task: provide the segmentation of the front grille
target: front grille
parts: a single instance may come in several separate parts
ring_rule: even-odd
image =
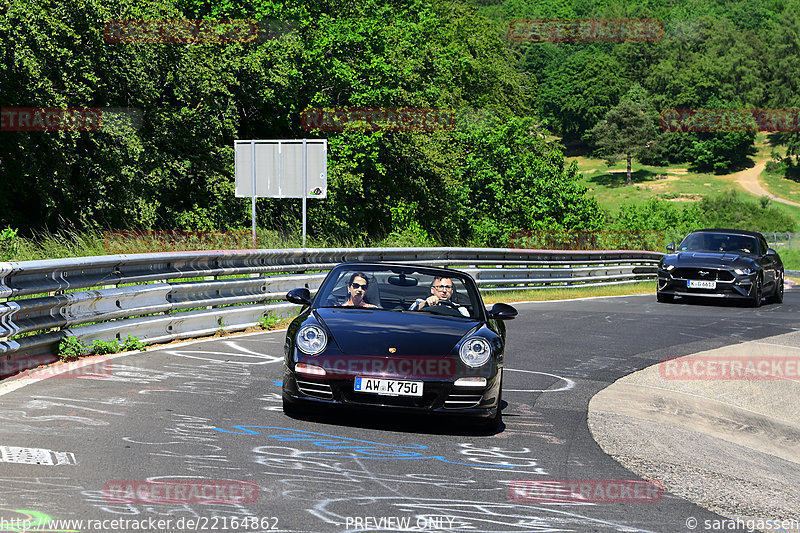
[[[438,395],[434,392],[423,392],[423,397],[399,396],[394,396],[373,394],[353,391],[354,390],[341,390],[345,397],[349,402],[372,405],[382,405],[400,407],[408,407],[423,408],[430,407]],[[353,389],[351,384],[350,389]]]
[[[671,273],[674,278],[697,280],[722,281],[731,281],[734,279],[734,275],[730,271],[711,268],[677,268]]]
[[[314,397],[325,399],[331,399],[333,395],[330,385],[324,383],[300,380],[296,380],[298,390],[304,394]]]
[[[444,403],[444,407],[452,409],[461,408],[469,408],[477,406],[481,401],[483,397],[482,392],[477,393],[455,392],[450,394]]]

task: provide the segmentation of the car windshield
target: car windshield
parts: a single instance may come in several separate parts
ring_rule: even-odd
[[[345,309],[362,309],[367,308],[381,310],[423,312],[473,319],[481,318],[482,300],[472,280],[458,272],[437,273],[411,267],[378,267],[371,265],[334,270],[325,281],[315,300],[315,307],[335,307]],[[435,294],[440,301],[435,305],[419,305],[423,301]]]
[[[679,246],[678,251],[702,251],[742,253],[753,254],[757,252],[757,238],[745,235],[721,233],[710,233],[702,232],[689,234]]]

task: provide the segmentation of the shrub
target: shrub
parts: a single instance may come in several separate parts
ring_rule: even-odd
[[[122,347],[122,351],[144,350],[146,346],[144,342],[140,341],[136,336],[129,335],[124,339]]]
[[[88,347],[76,337],[65,337],[59,344],[58,355],[61,360],[67,361],[76,359],[88,353]]]
[[[120,347],[119,343],[115,340],[111,341],[103,341],[98,339],[93,342],[91,347],[94,353],[98,355],[104,355],[114,353],[120,352]]]
[[[8,227],[0,231],[0,260],[7,261],[15,259],[19,250],[19,241],[17,237],[17,229]]]
[[[768,201],[753,201],[745,199],[734,190],[731,190],[722,194],[706,197],[700,203],[699,209],[701,214],[700,219],[702,227],[728,228],[743,229],[763,232],[767,231],[792,232],[795,228],[795,223],[792,217],[779,208],[774,206]]]
[[[279,316],[270,312],[265,315],[259,319],[258,323],[261,328],[265,330],[273,329],[281,323],[283,319]]]

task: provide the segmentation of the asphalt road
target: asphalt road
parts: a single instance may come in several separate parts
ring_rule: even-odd
[[[654,295],[517,305],[521,316],[509,322],[502,429],[491,435],[438,419],[346,413],[306,419],[292,419],[282,414],[280,397],[281,359],[285,332],[266,332],[169,346],[111,360],[104,379],[46,379],[11,391],[6,382],[0,389],[0,531],[19,531],[20,519],[38,520],[45,531],[460,531],[557,532],[629,531],[684,532],[690,516],[702,523],[723,518],[668,493],[633,501],[532,500],[543,493],[518,492],[519,481],[602,480],[592,486],[604,488],[636,477],[602,452],[590,436],[586,421],[589,398],[615,380],[663,359],[791,331],[800,327],[800,290],[786,292],[785,303],[754,309],[725,304],[702,305],[656,304]],[[221,502],[200,504],[190,499],[213,480],[222,488]],[[153,494],[146,491],[165,481],[180,481],[185,494]],[[83,525],[54,522],[66,519],[83,519]]]

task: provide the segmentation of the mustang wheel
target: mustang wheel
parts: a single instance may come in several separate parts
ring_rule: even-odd
[[[770,302],[779,304],[783,302],[784,294],[784,288],[783,277],[779,278],[781,279],[776,280],[776,286],[774,294],[770,298]]]
[[[751,303],[750,301],[752,307],[760,307],[761,305],[763,293],[763,284],[762,277],[758,276],[754,285],[752,289],[753,293]]]

